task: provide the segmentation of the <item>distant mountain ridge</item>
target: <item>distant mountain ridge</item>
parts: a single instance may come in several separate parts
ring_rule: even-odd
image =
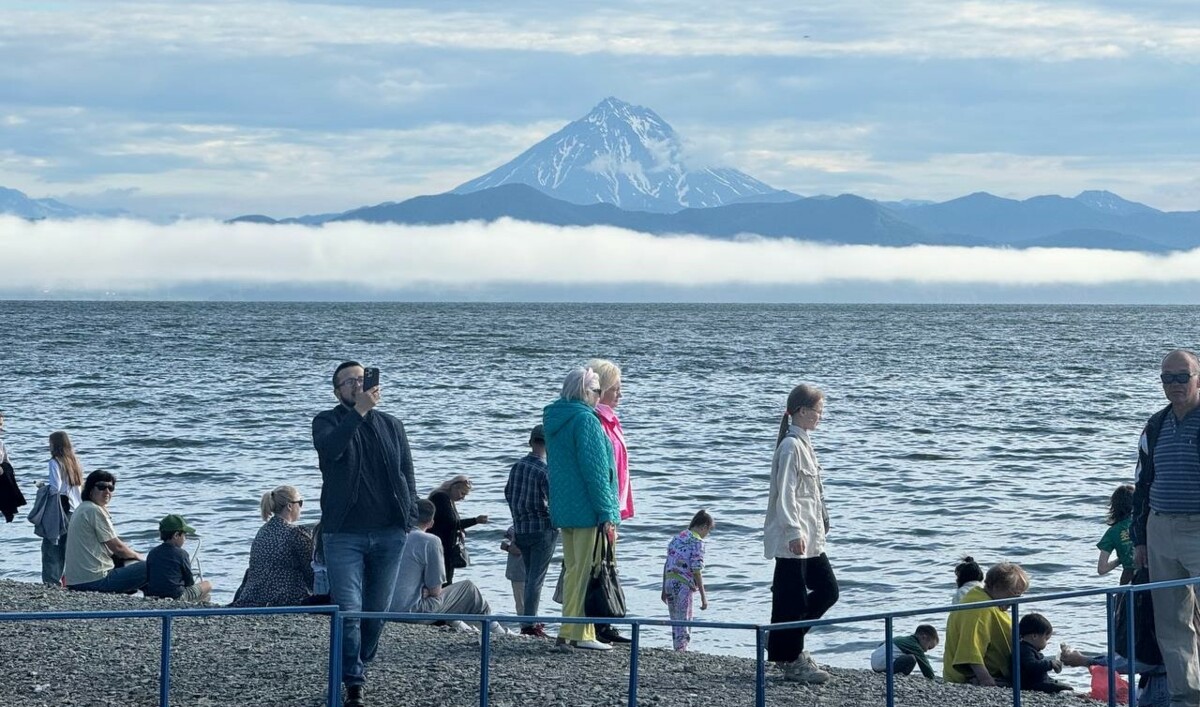
[[[51,198],[33,199],[21,191],[0,186],[0,214],[12,215],[32,220],[51,219],[68,219],[89,216],[111,217],[125,215],[124,211],[118,209],[94,210],[79,208]]]
[[[779,191],[736,169],[717,167],[692,169],[685,163],[683,143],[676,131],[654,111],[610,97],[600,102],[584,117],[572,122],[500,167],[455,188],[451,193],[464,194],[509,184],[526,184],[554,198],[576,204],[610,203],[622,209],[668,213],[685,208],[721,206],[750,196],[771,194]]]
[[[874,201],[850,194],[803,196],[772,187],[740,171],[724,167],[694,168],[688,165],[680,135],[653,110],[608,97],[582,117],[535,144],[509,162],[446,193],[360,207],[341,213],[307,215],[279,220],[260,214],[237,217],[231,223],[320,225],[328,222],[361,221],[376,223],[438,224],[509,219],[566,226],[606,225],[653,234],[693,234],[714,238],[756,237],[801,239],[834,244],[999,246],[1016,248],[1061,247],[1166,252],[1200,248],[1200,211],[1164,212],[1106,191],[1088,190],[1072,198],[1046,194],[1019,201],[979,192],[943,202],[918,200]],[[52,199],[31,199],[17,190],[0,188],[0,212],[32,219],[125,215],[121,212],[86,211]]]

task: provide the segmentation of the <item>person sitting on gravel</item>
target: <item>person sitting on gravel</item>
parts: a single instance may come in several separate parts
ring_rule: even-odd
[[[107,509],[115,491],[116,477],[105,470],[95,470],[86,477],[81,495],[83,500],[72,516],[68,528],[64,568],[65,583],[70,590],[122,593],[132,594],[144,586],[148,576],[142,555],[133,550],[118,537]],[[122,561],[124,566],[116,567],[116,561]]]
[[[441,538],[427,531],[433,526],[436,509],[434,503],[425,498],[417,501],[417,527],[408,533],[402,551],[395,589],[390,610],[397,613],[456,614],[485,615],[492,613],[490,606],[472,581],[464,580],[445,585],[445,569]],[[468,624],[458,621],[450,623],[459,630],[476,630]],[[499,623],[495,621],[492,625],[493,633],[508,633]]]
[[[1018,627],[1020,639],[1020,677],[1021,689],[1052,693],[1072,690],[1070,686],[1049,676],[1049,672],[1061,673],[1064,663],[1059,657],[1047,658],[1042,654],[1053,634],[1053,627],[1046,617],[1038,613],[1030,613],[1021,617]]]
[[[943,659],[943,675],[946,682],[996,686],[999,680],[1006,682],[1011,680],[1012,623],[1009,614],[999,606],[960,610],[950,613],[947,624],[945,648]],[[972,588],[963,598],[963,605],[1019,597],[1027,591],[1030,583],[1029,575],[1019,565],[1009,562],[1001,562],[991,567],[986,574],[983,588]]]
[[[284,485],[263,494],[260,500],[260,513],[265,523],[259,530],[252,544],[248,569],[231,605],[237,607],[299,606],[312,594],[314,573],[312,566],[313,539],[309,529],[296,524],[300,517],[304,501],[296,488]]]
[[[182,549],[188,535],[194,535],[195,531],[181,516],[172,514],[164,517],[158,525],[162,543],[147,554],[147,583],[143,591],[145,597],[177,599],[192,602],[208,602],[211,594],[212,584],[207,581],[196,582],[191,571],[191,557]]]
[[[893,639],[893,671],[897,674],[910,675],[913,669],[919,666],[921,672],[924,677],[931,680],[935,678],[935,674],[925,653],[937,646],[940,640],[936,628],[928,624],[920,624],[912,635]],[[879,645],[871,655],[871,666],[874,672],[882,673],[886,672],[886,652],[887,646],[886,642]]]

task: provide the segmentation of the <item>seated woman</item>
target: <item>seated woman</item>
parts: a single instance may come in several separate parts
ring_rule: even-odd
[[[249,566],[231,605],[237,607],[300,606],[312,593],[313,581],[313,538],[308,530],[295,524],[301,513],[303,501],[298,491],[292,486],[279,486],[261,497],[260,506],[261,516],[266,522],[259,530],[252,544]]]
[[[444,563],[447,584],[454,582],[454,569],[465,567],[470,563],[465,547],[465,530],[477,524],[485,524],[489,522],[488,515],[480,515],[470,518],[463,519],[459,516],[456,503],[466,498],[473,488],[470,479],[465,475],[459,474],[444,482],[430,494],[428,499],[435,505],[436,513],[430,533],[440,538],[443,547]]]
[[[70,590],[124,593],[132,594],[144,586],[148,578],[143,556],[130,548],[119,538],[113,526],[107,507],[115,491],[116,477],[105,470],[95,470],[86,477],[81,495],[83,500],[73,514],[68,527],[65,556],[65,583]],[[123,566],[116,568],[116,561],[123,561]]]
[[[943,674],[946,682],[996,686],[998,681],[1011,681],[1012,624],[1010,615],[999,606],[951,612],[948,619],[943,660]],[[983,588],[976,587],[966,593],[962,601],[963,605],[1019,597],[1027,591],[1030,583],[1028,574],[1018,564],[1001,561],[986,572]]]

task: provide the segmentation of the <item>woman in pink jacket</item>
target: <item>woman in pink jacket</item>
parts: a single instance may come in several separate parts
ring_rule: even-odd
[[[634,516],[633,498],[628,467],[628,457],[622,427],[615,409],[621,401],[621,368],[610,360],[596,358],[588,362],[587,367],[591,369],[600,377],[601,396],[595,408],[603,429],[613,448],[617,472],[617,504],[621,520],[624,521]],[[623,636],[612,626],[596,624],[597,639],[609,643],[628,643],[629,639]]]

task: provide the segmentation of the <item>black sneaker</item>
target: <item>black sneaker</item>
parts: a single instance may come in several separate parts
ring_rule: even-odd
[[[613,626],[608,626],[603,631],[597,632],[597,640],[610,644],[627,644],[631,643],[631,639],[622,635]]]
[[[351,685],[346,687],[346,698],[342,705],[345,707],[364,707],[363,694],[363,685]]]

